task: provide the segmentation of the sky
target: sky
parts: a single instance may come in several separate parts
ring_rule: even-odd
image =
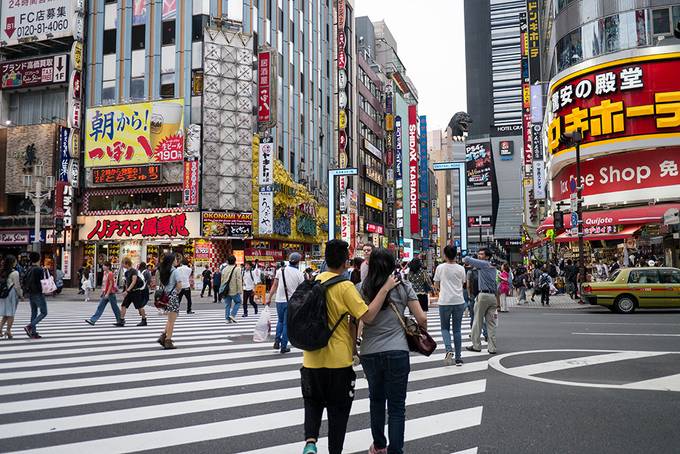
[[[396,40],[398,53],[406,68],[406,72],[415,85],[419,95],[418,115],[427,115],[429,130],[445,128],[454,113],[466,109],[466,93],[463,0],[354,0],[355,16],[369,16],[373,22],[384,20]]]

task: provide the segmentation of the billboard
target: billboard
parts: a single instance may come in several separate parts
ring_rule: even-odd
[[[45,85],[66,83],[67,79],[69,57],[67,53],[58,55],[21,60],[5,61],[0,64],[0,88],[5,89],[12,89],[27,88]]]
[[[40,41],[72,36],[78,27],[82,25],[82,18],[74,14],[77,8],[82,8],[82,1],[72,0],[52,0],[48,1],[30,0],[3,0],[0,10],[0,46],[9,46],[25,42]]]
[[[466,167],[467,183],[468,187],[484,187],[491,186],[491,145],[488,141],[483,143],[471,144],[465,146],[466,154],[465,152]]]
[[[184,157],[183,99],[95,107],[88,109],[86,114],[85,137],[85,167],[97,167],[124,166],[164,162],[182,161]]]
[[[581,147],[582,157],[649,147],[680,145],[680,80],[677,76],[680,72],[680,58],[675,54],[657,54],[613,61],[568,76],[552,84],[549,92],[552,117],[548,130],[548,153],[555,164],[574,158],[574,150],[559,143],[561,133],[582,129],[584,135]]]

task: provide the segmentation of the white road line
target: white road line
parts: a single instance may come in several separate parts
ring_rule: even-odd
[[[304,409],[297,409],[211,423],[182,427],[181,431],[176,428],[165,430],[53,446],[21,452],[57,454],[79,452],[95,452],[99,454],[141,451],[220,439],[252,433],[299,425],[304,422]],[[419,438],[435,435],[479,424],[481,420],[481,406],[458,411],[456,417],[449,418],[447,414],[427,417],[427,423],[413,419],[408,429],[416,433]],[[424,389],[407,393],[406,406],[436,401],[457,397],[461,384]],[[361,399],[354,402],[352,406],[351,415],[369,413],[369,399]],[[356,446],[356,435],[348,434],[347,445],[351,451],[367,448]],[[474,388],[470,387],[465,395],[484,392],[484,385],[477,383]],[[448,419],[460,420],[451,424]],[[257,452],[268,452],[259,449]]]
[[[671,391],[680,391],[680,374],[668,376],[625,384],[620,386],[622,388],[629,389],[648,390]]]
[[[407,442],[480,425],[482,416],[482,407],[480,406],[415,419],[407,420],[405,430],[405,441]],[[343,451],[350,452],[365,452],[372,440],[370,428],[347,433]],[[278,454],[299,452],[305,443],[301,442],[269,447],[241,453],[239,454]],[[327,452],[327,438],[321,438],[317,443],[320,452]]]
[[[465,450],[456,452],[457,453],[450,453],[453,454],[477,454],[478,450],[478,448],[476,447]]]
[[[602,336],[622,336],[645,337],[680,337],[680,334],[675,334],[653,333],[609,333],[577,332],[573,332],[570,334],[575,335]]]
[[[5,402],[0,408],[0,414],[7,414],[77,406],[149,397],[168,394],[168,388],[166,384],[128,389],[123,393],[117,390],[27,400],[10,402]],[[234,387],[247,383],[251,385],[299,379],[299,370],[282,372],[190,382],[179,382],[173,385],[172,393],[188,393]],[[477,361],[471,363],[467,363],[462,367],[437,367],[410,371],[409,381],[415,381],[477,372],[487,370],[487,361]]]
[[[165,417],[183,415],[230,408],[294,399],[301,399],[301,390],[298,386],[293,388],[275,389],[253,393],[246,393],[186,401],[131,408],[127,409],[85,414],[74,416],[34,420],[0,425],[0,439],[33,435],[43,433],[53,433],[59,431],[73,430],[127,422],[145,420],[157,418],[160,413]],[[427,388],[433,390],[437,389],[447,398],[458,397],[485,392],[485,380],[477,380],[436,388]],[[412,373],[409,377],[410,382],[449,375],[449,371],[442,367],[436,369],[435,373]],[[368,384],[365,379],[357,379],[356,389],[368,389]],[[422,391],[411,391],[411,393],[418,393]]]

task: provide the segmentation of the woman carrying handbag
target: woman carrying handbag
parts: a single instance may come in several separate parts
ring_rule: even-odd
[[[419,258],[414,258],[409,265],[409,272],[406,276],[409,283],[410,282],[418,298],[421,307],[424,312],[427,312],[429,308],[429,295],[433,290],[432,283],[428,274]]]
[[[384,432],[385,422],[385,408],[387,404],[388,422],[389,453],[403,453],[405,420],[405,403],[408,379],[410,368],[409,344],[405,330],[404,312],[407,306],[422,329],[427,327],[427,318],[410,283],[406,282],[399,284],[389,292],[388,297],[379,312],[371,323],[364,323],[364,327],[360,354],[364,372],[369,385],[370,414],[373,443],[369,449],[369,454],[386,454],[388,442]],[[395,271],[395,260],[393,255],[385,249],[374,249],[371,255],[371,261],[367,276],[362,283],[357,286],[365,301],[372,301],[388,279]]]

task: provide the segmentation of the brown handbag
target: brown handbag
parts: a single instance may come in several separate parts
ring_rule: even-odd
[[[426,329],[419,325],[415,319],[411,317],[405,317],[401,314],[399,312],[394,303],[390,302],[390,306],[399,320],[404,330],[409,348],[410,351],[422,354],[422,355],[429,356],[433,353],[437,345]]]

